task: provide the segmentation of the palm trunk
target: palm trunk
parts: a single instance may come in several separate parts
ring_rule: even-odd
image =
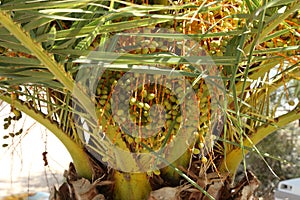
[[[142,200],[147,199],[149,194],[152,190],[146,173],[125,173],[117,171],[115,171],[114,176],[115,183],[114,188],[114,200]]]
[[[168,180],[171,184],[178,185],[181,177],[175,170],[175,169],[169,166],[165,167],[166,168],[161,169],[162,173],[162,175],[164,178],[164,179]],[[182,167],[186,169],[188,166],[191,154],[190,156],[190,154],[187,150],[183,155],[174,162],[173,161],[172,165],[177,168]]]

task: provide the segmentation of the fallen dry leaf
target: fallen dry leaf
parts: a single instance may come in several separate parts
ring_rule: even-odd
[[[97,191],[95,186],[90,183],[87,179],[82,178],[76,181],[71,181],[71,184],[73,187],[76,199],[83,200],[90,200],[94,198],[97,194]]]
[[[176,188],[170,187],[165,187],[151,192],[149,196],[148,200],[180,200],[180,197],[177,196],[179,195],[178,192],[180,191],[179,189],[175,187]]]

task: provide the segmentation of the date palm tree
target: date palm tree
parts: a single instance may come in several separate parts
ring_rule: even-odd
[[[186,197],[201,199],[207,198],[212,199],[233,198],[240,194],[230,192],[230,183],[234,178],[238,167],[250,150],[262,156],[255,146],[270,134],[291,122],[300,119],[299,98],[286,89],[287,85],[299,82],[300,0],[255,0],[149,1],[58,0],[52,1],[1,0],[0,5],[0,99],[10,104],[13,117],[5,118],[5,129],[25,113],[47,128],[62,142],[72,157],[76,176],[69,174],[67,184],[76,191],[63,196],[60,190],[53,194],[53,199],[81,199],[99,199],[102,193],[109,199],[140,199],[155,198],[152,191],[166,186],[177,186],[183,181],[187,184],[176,192],[185,191]],[[143,128],[156,119],[164,119],[162,128],[157,135],[144,138],[132,134],[134,129],[138,135]],[[75,186],[76,180],[90,180],[88,196],[84,196]],[[277,109],[282,100],[294,107],[291,111],[278,115]],[[270,101],[277,91],[285,91],[276,106],[271,106]],[[165,112],[162,118],[158,115],[151,115],[153,105],[161,106]],[[188,133],[187,138],[179,139],[178,132],[181,128]],[[172,148],[172,143],[185,146],[184,151],[177,154],[180,148]],[[139,79],[141,86],[132,84],[132,78]],[[169,78],[172,83],[169,87],[161,81]],[[133,92],[129,96],[121,90],[125,88]],[[152,156],[137,159],[144,152]],[[153,159],[165,164],[158,168]],[[216,173],[216,181],[206,181]],[[148,83],[144,82],[146,76],[153,81]],[[127,125],[129,119],[134,122],[132,126]],[[145,171],[142,166],[151,166]],[[206,66],[214,66],[209,71]],[[190,85],[182,89],[183,84]],[[164,155],[159,151],[164,148]],[[115,151],[116,147],[123,152]]]

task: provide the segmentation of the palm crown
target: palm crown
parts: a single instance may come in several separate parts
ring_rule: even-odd
[[[172,137],[184,122],[185,111],[181,111],[176,108],[181,103],[167,87],[158,88],[161,84],[157,78],[172,74],[183,77],[195,92],[195,100],[197,104],[195,121],[190,122],[197,128],[189,131],[196,134],[186,152],[176,161],[161,170],[154,168],[147,173],[131,174],[132,182],[122,188],[123,174],[115,171],[115,199],[126,199],[123,194],[132,190],[134,181],[139,181],[141,190],[134,190],[134,198],[138,199],[149,193],[150,185],[146,177],[155,174],[176,182],[180,175],[204,193],[213,198],[178,167],[183,166],[187,168],[190,160],[201,159],[201,169],[193,169],[200,174],[216,171],[221,174],[228,172],[232,178],[239,164],[249,150],[258,151],[254,146],[275,130],[299,118],[299,105],[294,105],[299,97],[286,88],[292,86],[299,87],[299,12],[300,2],[287,0],[257,1],[151,1],[147,2],[83,0],[79,1],[3,1],[0,6],[0,93],[0,99],[10,104],[15,117],[6,118],[6,127],[21,117],[20,111],[24,112],[45,126],[58,137],[70,153],[79,176],[90,179],[101,176],[95,172],[95,166],[86,150],[106,162],[112,159],[110,153],[102,149],[112,145],[117,145],[131,153],[149,151],[145,145],[158,149],[170,142]],[[159,116],[149,117],[148,109],[156,103],[167,109],[165,129],[157,136],[142,140],[127,136],[126,127],[112,118],[112,114],[128,112],[119,108],[115,111],[110,99],[114,91],[114,87],[127,72],[128,78],[136,76],[143,83],[144,74],[153,76],[153,82],[140,88],[131,88],[136,94],[128,97],[129,115],[138,127],[144,126]],[[284,87],[284,99],[293,106],[293,110],[279,116],[275,113],[279,103],[272,107],[271,100],[280,87]],[[101,78],[92,75],[100,72],[93,68],[81,67],[98,65],[104,59],[108,64]],[[92,132],[99,131],[99,127],[103,128],[106,136],[112,143],[99,142],[99,137]],[[199,61],[194,59],[191,65],[187,57],[195,56],[199,59],[199,55],[208,57],[208,62],[195,67]],[[200,66],[212,64],[219,73],[217,78]],[[221,126],[219,138],[209,134],[215,128],[212,124]],[[89,132],[94,145],[85,142],[83,138],[84,132]],[[138,165],[134,157],[126,156],[125,160],[131,163],[129,167]],[[222,124],[211,118],[217,109]],[[109,48],[115,35],[119,35],[114,49]],[[119,155],[114,155],[117,164],[123,160]],[[205,78],[202,72],[207,72],[212,78]],[[217,91],[218,102],[214,104],[216,95],[213,91]],[[208,141],[216,139],[214,147]],[[88,128],[83,128],[83,121],[88,124]],[[140,66],[155,66],[155,68],[139,67]],[[188,37],[190,41],[182,44]],[[159,158],[165,161],[169,158]]]

